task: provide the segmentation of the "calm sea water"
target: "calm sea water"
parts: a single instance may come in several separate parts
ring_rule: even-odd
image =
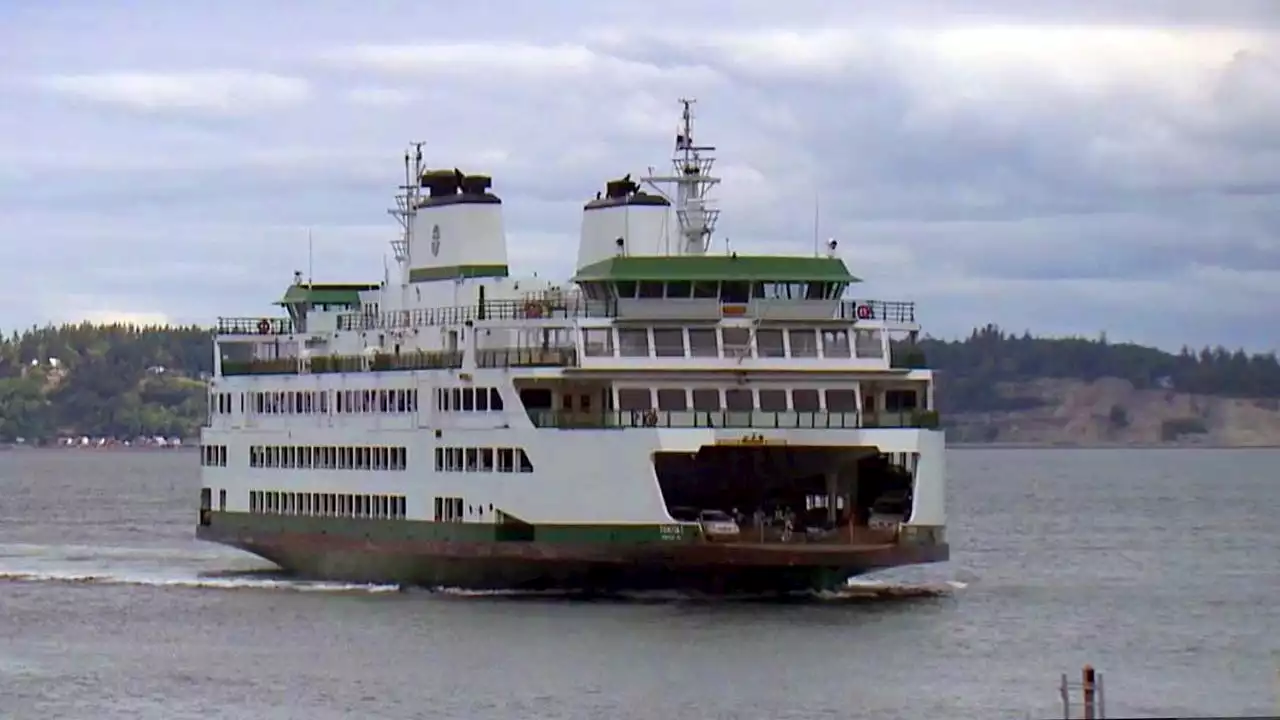
[[[197,458],[189,453],[7,452],[0,461],[0,718],[450,718],[514,720],[528,718],[1056,718],[1058,676],[1091,662],[1106,675],[1108,715],[1270,714],[1278,711],[1280,628],[1280,451],[1062,451],[954,450],[950,458],[952,563],[895,571],[876,579],[913,597],[829,598],[800,603],[714,602],[667,596],[592,603],[555,598],[419,592],[290,582],[259,572],[262,562],[192,540]]]

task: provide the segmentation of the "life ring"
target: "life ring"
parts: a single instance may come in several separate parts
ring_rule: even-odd
[[[259,321],[257,327],[259,334],[269,334],[271,327],[270,321],[264,318]]]
[[[655,411],[649,409],[644,415],[643,420],[645,427],[656,427],[658,419]]]
[[[525,316],[529,318],[538,318],[542,316],[540,304],[530,301],[525,304],[524,312],[525,310]]]
[[[856,313],[857,319],[863,320],[874,319],[874,313],[872,307],[868,304],[864,304],[857,306]]]

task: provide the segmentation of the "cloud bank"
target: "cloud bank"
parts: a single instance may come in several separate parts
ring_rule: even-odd
[[[820,234],[835,237],[868,296],[917,299],[929,332],[950,337],[987,322],[1045,333],[1098,334],[1175,347],[1188,343],[1275,349],[1280,288],[1280,13],[1269,3],[974,2],[962,13],[941,2],[898,2],[876,11],[801,0],[786,5],[745,0],[727,20],[712,2],[601,5],[584,18],[581,5],[557,0],[534,4],[491,1],[460,5],[431,2],[370,4],[357,15],[332,0],[297,8],[236,2],[80,7],[29,4],[6,10],[0,33],[6,76],[0,80],[0,195],[3,327],[108,316],[208,322],[216,316],[263,314],[307,258],[310,231],[317,279],[378,280],[396,227],[385,214],[406,142],[422,139],[437,162],[491,173],[506,205],[511,255],[522,271],[568,277],[581,205],[606,178],[666,163],[680,96],[697,96],[701,138],[721,147],[721,235],[741,251],[806,252],[812,248],[814,203],[820,203]]]

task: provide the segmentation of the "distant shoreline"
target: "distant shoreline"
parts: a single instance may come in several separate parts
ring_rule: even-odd
[[[176,452],[196,450],[199,444],[184,444],[180,446],[128,445],[83,446],[77,445],[39,445],[8,443],[0,444],[0,451],[53,451],[68,452],[72,451],[85,452]]]

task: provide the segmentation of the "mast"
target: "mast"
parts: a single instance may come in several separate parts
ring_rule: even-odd
[[[641,179],[669,200],[675,208],[681,242],[677,252],[683,255],[702,255],[707,252],[719,213],[708,194],[711,188],[719,183],[720,179],[710,175],[714,162],[715,146],[694,144],[692,107],[696,100],[681,98],[682,114],[681,123],[677,130],[675,152],[672,161],[673,175],[657,176],[650,167],[650,174]],[[659,185],[670,184],[675,186],[675,199],[671,198]]]
[[[399,189],[401,191],[395,196],[396,207],[387,210],[402,227],[401,237],[391,242],[395,258],[401,267],[402,274],[406,277],[410,266],[410,252],[413,229],[413,220],[416,215],[420,193],[420,180],[424,170],[422,148],[425,143],[416,141],[404,155],[405,182]]]

